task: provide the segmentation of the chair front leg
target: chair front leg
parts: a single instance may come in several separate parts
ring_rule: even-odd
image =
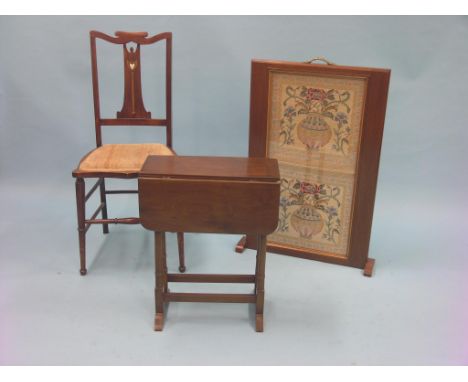
[[[77,178],[75,183],[76,189],[77,214],[78,226],[79,247],[80,261],[80,274],[84,276],[87,272],[86,267],[86,258],[85,237],[86,233],[85,224],[85,183],[83,178]]]
[[[105,189],[105,179],[101,177],[100,190],[100,199],[102,204],[103,202],[102,217],[103,219],[107,219],[108,217],[107,209],[107,205]],[[108,224],[103,224],[103,233],[105,234],[109,233],[109,231]]]

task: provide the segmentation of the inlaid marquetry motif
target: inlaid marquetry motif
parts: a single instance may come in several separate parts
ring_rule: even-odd
[[[281,179],[280,223],[275,233],[269,236],[269,242],[346,257],[350,232],[350,226],[357,158],[359,147],[362,114],[365,98],[366,80],[359,78],[315,76],[291,73],[272,72],[270,76],[270,103],[268,130],[267,155],[279,160]]]
[[[117,118],[151,118],[151,113],[146,110],[143,101],[141,81],[141,71],[140,48],[140,44],[137,44],[136,49],[133,47],[128,48],[126,43],[123,45],[124,59],[124,78],[125,82],[124,95],[124,102],[121,111],[117,112]]]

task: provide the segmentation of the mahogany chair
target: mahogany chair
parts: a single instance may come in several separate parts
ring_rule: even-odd
[[[140,224],[140,217],[116,218],[108,218],[106,195],[112,194],[121,194],[138,193],[138,190],[106,190],[105,183],[105,178],[113,178],[128,179],[137,178],[142,165],[148,155],[175,155],[172,146],[171,70],[172,64],[172,33],[166,32],[149,37],[147,32],[116,32],[115,37],[96,31],[90,31],[90,37],[95,124],[96,142],[97,147],[82,158],[78,166],[72,173],[76,180],[76,191],[78,226],[80,265],[80,274],[84,276],[87,272],[86,265],[86,232],[92,224],[102,224],[104,235],[109,232],[108,224]],[[100,108],[98,70],[96,48],[97,38],[113,44],[123,45],[124,71],[124,99],[122,109],[118,111],[115,118],[101,118]],[[166,45],[166,76],[165,80],[166,100],[166,119],[153,119],[150,112],[146,110],[143,101],[141,82],[141,70],[140,49],[142,45],[153,44],[165,40]],[[166,126],[166,145],[158,143],[130,144],[102,144],[102,126]],[[90,218],[85,217],[85,204],[98,187],[100,191],[100,204]],[[184,255],[184,242],[183,233],[178,233],[179,268],[180,272],[185,272]],[[98,178],[96,182],[86,194],[85,183],[86,178]],[[136,45],[128,49],[127,44]],[[101,219],[96,218],[101,212]]]

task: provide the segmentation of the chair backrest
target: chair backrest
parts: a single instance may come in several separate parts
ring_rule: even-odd
[[[172,33],[167,32],[148,37],[148,32],[125,32],[119,31],[115,32],[115,37],[96,31],[91,31],[90,36],[93,91],[96,135],[96,143],[98,147],[102,145],[102,136],[101,127],[106,125],[121,126],[137,125],[166,126],[166,143],[169,148],[172,148],[172,107],[171,103],[172,95],[171,88],[172,66]],[[96,47],[96,39],[101,39],[114,44],[119,44],[123,46],[124,60],[124,102],[121,110],[117,112],[116,118],[101,118],[100,109],[98,70]],[[151,118],[151,112],[146,110],[143,102],[141,82],[141,72],[140,45],[146,45],[153,44],[162,40],[166,40],[166,119],[155,119]],[[136,48],[133,47],[127,48],[128,43],[136,43]]]

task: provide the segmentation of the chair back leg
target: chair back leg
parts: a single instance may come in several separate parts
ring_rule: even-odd
[[[105,183],[105,179],[103,178],[101,179],[100,188],[100,198],[102,205],[103,203],[102,214],[102,219],[108,219],[107,206],[106,196]],[[105,234],[109,233],[109,230],[107,222],[106,224],[103,224],[103,233]]]

